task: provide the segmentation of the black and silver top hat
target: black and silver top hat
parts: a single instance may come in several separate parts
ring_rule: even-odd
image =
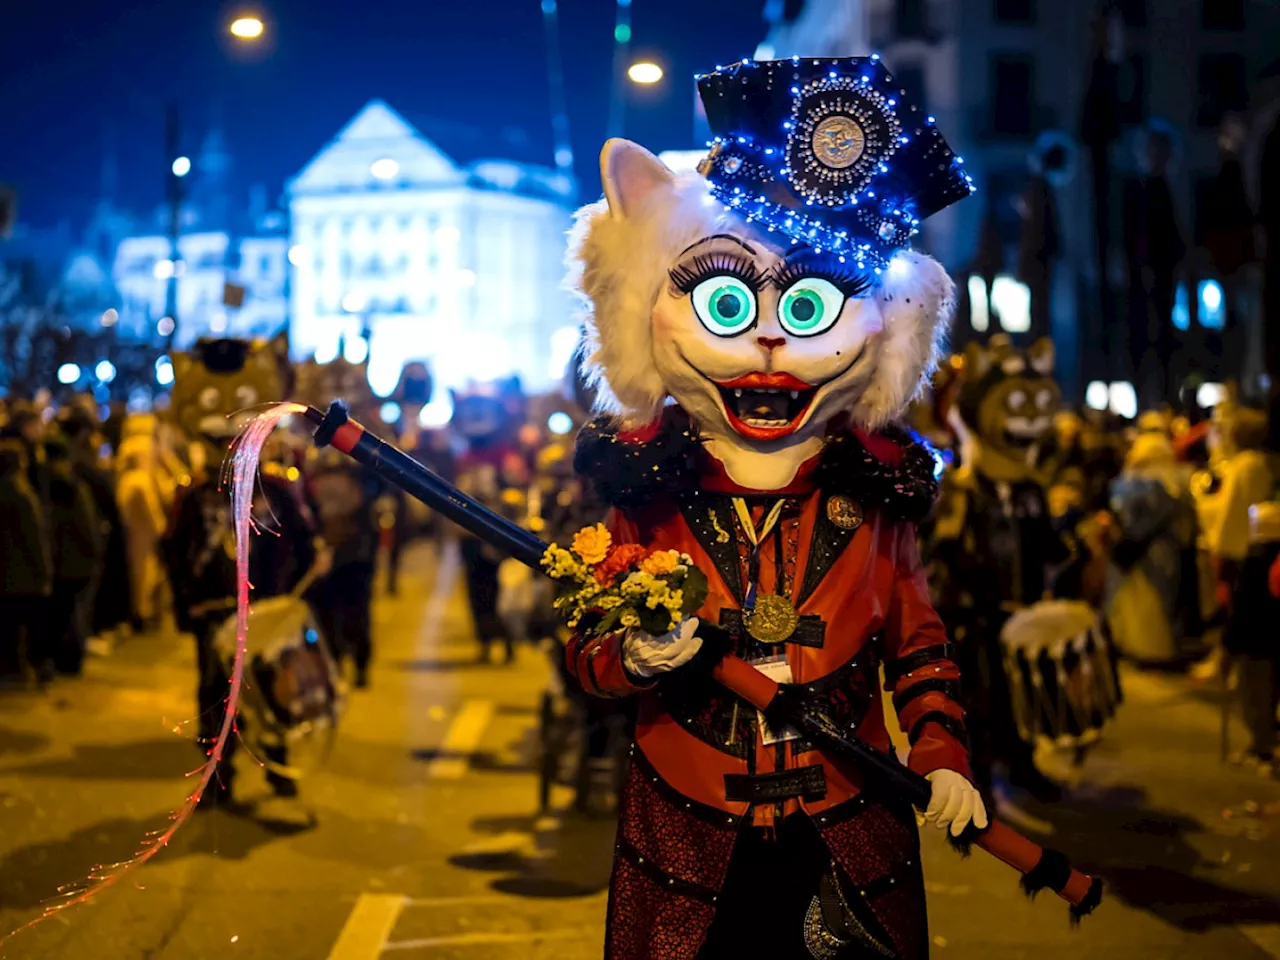
[[[699,167],[718,199],[746,218],[793,240],[854,258],[867,269],[881,269],[897,250],[908,247],[921,221],[973,192],[973,182],[928,115],[924,114],[875,55],[868,57],[743,61],[696,78],[712,134],[711,151]]]

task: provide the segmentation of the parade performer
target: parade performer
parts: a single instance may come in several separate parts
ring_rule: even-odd
[[[909,767],[933,783],[927,819],[953,833],[988,821],[981,797],[971,784],[957,671],[943,625],[930,604],[914,531],[935,497],[934,458],[890,426],[927,381],[952,310],[954,286],[939,264],[908,249],[920,221],[972,192],[960,160],[876,57],[735,63],[697,81],[715,140],[698,176],[675,176],[646,149],[624,140],[608,141],[600,158],[606,198],[579,212],[568,261],[590,340],[589,368],[608,416],[582,431],[574,461],[614,507],[611,522],[574,540],[584,559],[618,543],[686,555],[709,577],[709,595],[698,612],[661,637],[636,628],[577,636],[566,649],[570,670],[588,692],[605,697],[640,696],[636,744],[623,800],[609,911],[606,955],[611,958],[927,956],[928,942],[916,820],[909,805],[865,789],[861,775],[789,729],[770,730],[753,708],[687,665],[698,653],[700,618],[727,628],[739,653],[808,693],[843,727],[884,751],[891,746],[876,681],[882,663],[910,746]]]
[[[1036,768],[1033,758],[1034,745],[1021,737],[1012,717],[1012,700],[999,635],[1009,615],[1046,597],[1051,569],[1072,559],[1069,544],[1055,529],[1047,500],[1049,477],[1043,466],[1042,448],[1050,441],[1061,392],[1052,378],[1054,349],[1048,340],[1038,341],[1027,354],[1015,350],[1008,338],[1000,335],[987,347],[972,343],[966,353],[965,380],[951,418],[961,439],[963,469],[948,474],[934,532],[934,569],[947,572],[939,603],[953,637],[965,653],[966,698],[977,778],[989,796],[996,762],[1005,764],[1010,782],[1045,800],[1057,799],[1059,788]]]
[[[192,442],[203,448],[203,456],[192,458],[208,465],[180,494],[162,549],[174,595],[174,608],[178,629],[195,636],[197,651],[198,743],[205,752],[221,727],[228,686],[228,669],[214,642],[220,627],[235,614],[237,594],[234,533],[228,496],[220,481],[220,469],[240,421],[233,414],[280,394],[279,359],[267,342],[226,339],[198,341],[192,352],[174,355],[173,411]],[[290,592],[327,552],[315,536],[313,523],[298,494],[285,479],[264,469],[253,514],[276,535],[261,537],[253,553],[250,577],[257,598],[266,598]],[[233,797],[235,738],[227,743],[216,778],[201,798],[202,807],[229,804]],[[287,762],[282,745],[268,752],[268,780],[276,796],[291,797],[297,794],[296,780],[281,773]]]
[[[524,399],[518,380],[508,380],[452,391],[453,411],[451,427],[467,447],[457,466],[459,489],[505,515],[513,515],[510,490],[523,502],[524,488],[529,482],[529,467],[517,441]],[[505,649],[506,663],[513,662],[515,636],[498,612],[499,583],[498,574],[503,557],[502,553],[465,532],[460,545],[467,579],[468,596],[480,649],[480,661],[489,663],[492,642],[501,641]]]

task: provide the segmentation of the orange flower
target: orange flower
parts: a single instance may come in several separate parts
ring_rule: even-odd
[[[611,535],[603,523],[599,523],[591,527],[586,527],[577,532],[573,537],[572,548],[585,563],[593,565],[602,562],[605,558],[612,543]]]
[[[674,550],[656,551],[643,560],[640,565],[642,571],[654,576],[659,576],[672,573],[679,562],[680,558],[678,551]]]
[[[617,575],[627,570],[638,561],[644,557],[645,552],[643,547],[635,544],[625,544],[614,546],[605,559],[594,569],[593,573],[598,582],[605,586],[611,584]]]

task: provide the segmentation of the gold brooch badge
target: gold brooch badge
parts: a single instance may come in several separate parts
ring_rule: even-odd
[[[855,530],[863,523],[864,515],[861,506],[855,501],[843,495],[832,496],[827,502],[826,508],[828,520],[838,528],[848,531]]]
[[[831,169],[844,169],[850,167],[861,158],[865,150],[866,138],[862,127],[853,118],[837,114],[822,120],[814,130],[811,142],[814,155],[823,165]]]

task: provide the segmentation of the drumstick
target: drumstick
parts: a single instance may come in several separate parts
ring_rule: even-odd
[[[998,820],[990,817],[988,827],[980,830],[970,824],[962,836],[1023,874],[1023,887],[1031,895],[1045,888],[1051,889],[1070,904],[1072,918],[1077,920],[1093,911],[1101,900],[1101,881],[1073,868],[1062,853],[1041,847]],[[927,808],[933,789],[929,781],[858,738],[850,731],[842,730],[820,712],[805,710],[801,701],[791,710],[782,710],[788,723],[801,729],[816,740],[895,786],[919,809]],[[763,712],[772,712],[784,695],[777,683],[735,654],[726,654],[712,669],[712,674],[718,682]],[[717,628],[704,624],[703,634],[724,633]]]

